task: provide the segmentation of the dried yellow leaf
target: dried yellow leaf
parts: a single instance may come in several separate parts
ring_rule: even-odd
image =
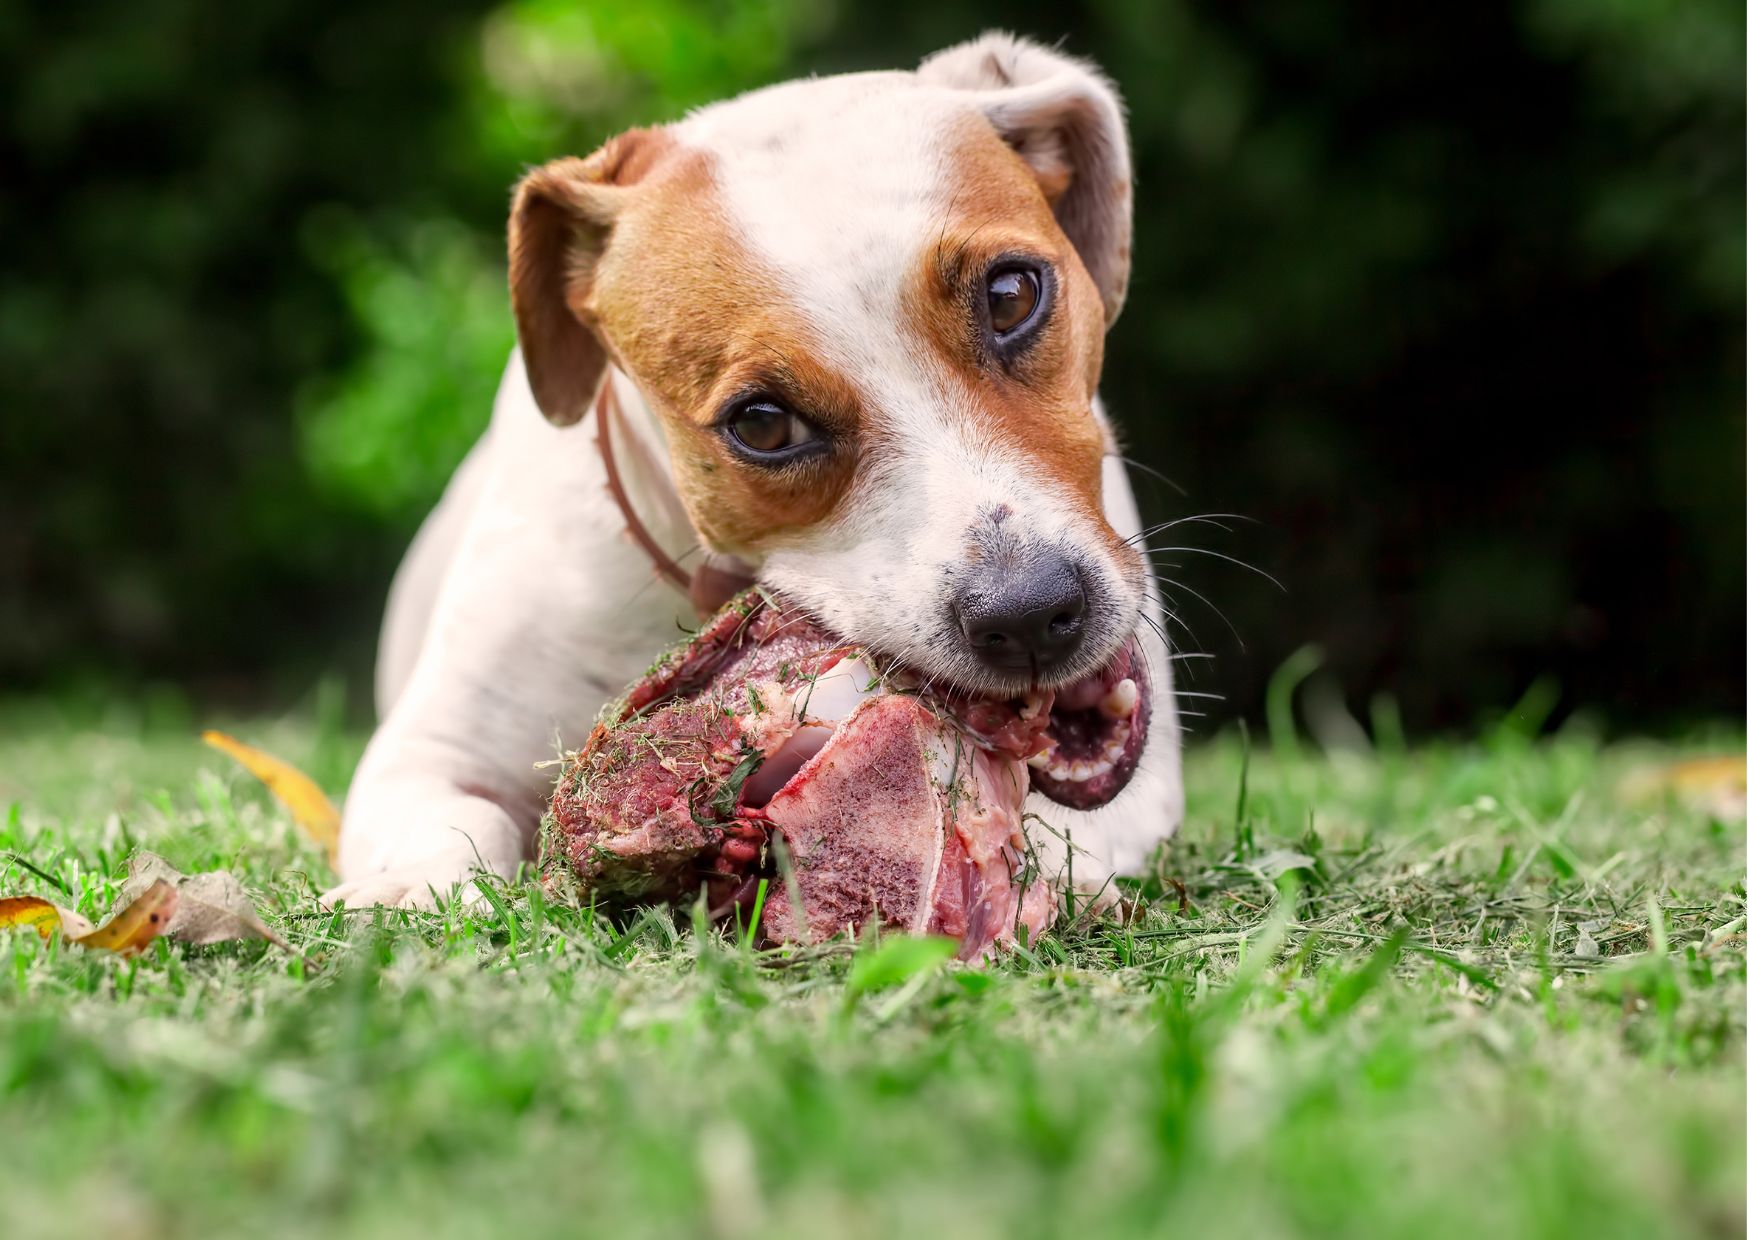
[[[99,929],[72,939],[80,946],[128,955],[139,952],[166,930],[174,914],[179,895],[176,886],[160,879]]]
[[[332,802],[311,778],[287,762],[219,731],[207,730],[200,737],[207,744],[229,755],[259,779],[287,809],[293,818],[312,840],[324,849],[331,864],[336,861],[340,826],[340,813]]]
[[[1690,759],[1672,764],[1667,770],[1669,782],[1677,791],[1707,793],[1719,790],[1740,792],[1748,787],[1748,758],[1741,754]]]
[[[38,897],[20,896],[0,899],[0,927],[30,927],[35,929],[46,942],[61,924],[61,912],[55,905]]]
[[[36,896],[20,896],[0,899],[0,927],[33,927],[46,942],[57,929],[70,938],[76,938],[94,930],[93,923],[78,913]]]
[[[1636,771],[1621,782],[1620,794],[1627,802],[1644,804],[1668,796],[1702,809],[1723,820],[1741,819],[1748,808],[1748,760],[1741,754],[1726,754],[1682,760]]]

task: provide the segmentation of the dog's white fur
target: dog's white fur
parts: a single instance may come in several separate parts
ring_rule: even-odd
[[[785,84],[702,110],[670,130],[678,143],[708,152],[739,243],[776,273],[816,337],[823,360],[863,393],[876,393],[898,448],[856,479],[854,499],[816,527],[775,538],[757,550],[761,577],[849,636],[946,675],[974,675],[944,658],[933,629],[943,612],[942,584],[978,511],[1005,504],[1024,533],[1083,548],[1125,629],[1101,634],[1107,654],[1145,610],[1155,621],[1138,629],[1156,695],[1149,743],[1133,782],[1107,807],[1076,813],[1034,794],[1026,806],[1054,829],[1036,840],[1052,873],[1072,867],[1075,885],[1091,891],[1138,865],[1181,818],[1178,723],[1158,600],[1111,561],[1107,537],[1034,462],[980,430],[969,392],[901,331],[901,275],[961,186],[945,138],[972,110],[984,116],[1040,175],[1069,183],[1053,211],[1113,318],[1126,292],[1129,234],[1127,141],[1115,95],[1091,67],[1025,42],[994,34],[930,58],[917,73],[862,74]],[[586,737],[596,712],[694,620],[686,603],[627,537],[588,424],[558,427],[543,417],[520,352],[510,358],[488,429],[415,541],[391,591],[377,678],[382,722],[357,772],[345,810],[340,866],[345,881],[324,898],[350,903],[425,904],[481,871],[508,876],[529,859],[553,772],[536,764]],[[700,541],[667,472],[668,442],[658,411],[632,376],[613,366],[608,373],[626,417],[618,457],[633,504],[656,538],[676,554]],[[1139,535],[1139,513],[1113,446],[1102,471],[1105,518],[1120,537]]]

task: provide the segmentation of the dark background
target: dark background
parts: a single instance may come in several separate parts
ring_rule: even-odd
[[[33,692],[178,684],[198,700],[275,707],[338,669],[361,712],[381,598],[402,547],[485,418],[510,337],[500,243],[508,188],[526,164],[591,148],[617,129],[798,72],[914,65],[925,53],[999,23],[1100,60],[1128,97],[1138,170],[1137,270],[1110,348],[1105,393],[1138,458],[1183,488],[1137,479],[1149,516],[1244,513],[1231,530],[1186,525],[1170,540],[1249,561],[1286,587],[1199,552],[1170,553],[1186,647],[1219,655],[1196,672],[1216,719],[1258,711],[1267,677],[1302,644],[1320,647],[1323,708],[1343,701],[1363,721],[1387,694],[1413,731],[1474,728],[1526,694],[1624,730],[1664,730],[1744,708],[1743,16],[1736,0],[1567,0],[1430,5],[1351,0],[860,5],[302,0],[88,0],[76,5],[0,6],[0,227],[0,685]]]

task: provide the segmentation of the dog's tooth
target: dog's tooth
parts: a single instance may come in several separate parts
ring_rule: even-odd
[[[1052,765],[1051,750],[1046,750],[1027,758],[1027,765],[1033,768],[1049,772]]]
[[[1100,702],[1101,711],[1113,719],[1125,719],[1133,713],[1139,697],[1138,687],[1133,679],[1125,678],[1113,687]]]
[[[1102,757],[1094,759],[1081,759],[1068,762],[1052,763],[1045,772],[1052,778],[1060,782],[1084,783],[1107,773],[1113,769],[1114,761]]]

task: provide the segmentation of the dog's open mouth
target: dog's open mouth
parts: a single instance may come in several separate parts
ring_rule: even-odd
[[[1150,681],[1133,637],[1101,668],[1079,680],[1053,690],[1036,691],[1022,699],[998,700],[948,695],[949,707],[962,724],[989,749],[1024,759],[1030,768],[1033,787],[1054,801],[1075,809],[1094,809],[1114,799],[1131,780],[1144,748],[1151,718]]]
[[[1055,692],[1045,732],[1046,749],[1028,759],[1035,787],[1053,800],[1072,808],[1091,809],[1111,801],[1131,780],[1146,742],[1151,716],[1150,684],[1133,638],[1100,670]]]

